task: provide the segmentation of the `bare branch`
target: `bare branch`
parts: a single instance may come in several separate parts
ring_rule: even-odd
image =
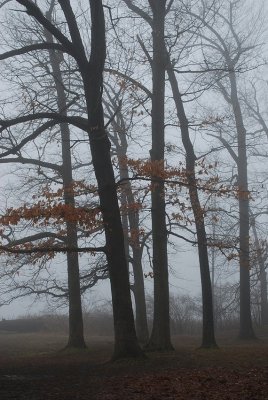
[[[105,68],[104,71],[118,76],[128,81],[134,85],[138,88],[145,92],[148,96],[148,97],[152,98],[152,94],[150,90],[146,88],[146,87],[136,80],[128,75],[117,70],[110,68]]]
[[[152,26],[152,19],[147,13],[137,6],[133,4],[132,0],[123,0],[125,4],[126,4],[129,9],[138,15],[142,18],[151,26]]]
[[[81,59],[82,63],[87,63],[87,58],[85,52],[84,46],[82,40],[77,24],[76,18],[74,14],[69,0],[58,0],[59,3],[62,9],[66,19],[71,37],[72,41],[75,45],[77,49],[77,54],[79,54],[79,58],[75,58],[77,59],[77,61]]]
[[[22,47],[18,49],[11,50],[4,53],[0,54],[0,60],[4,60],[12,57],[28,53],[33,51],[40,50],[52,50],[50,49],[66,52],[66,49],[61,44],[57,43],[36,43],[38,44],[34,44]]]
[[[28,122],[40,119],[48,119],[56,121],[58,123],[68,123],[73,125],[85,131],[88,131],[88,120],[82,117],[76,116],[65,116],[61,114],[55,113],[43,112],[39,112],[41,113],[29,114],[23,116],[8,120],[0,120],[0,132],[12,126],[17,125],[21,123]]]
[[[75,59],[77,55],[77,50],[73,44],[69,40],[66,36],[62,34],[62,32],[45,17],[39,7],[31,0],[16,0],[17,2],[26,8],[27,12],[28,15],[33,17],[46,29],[64,46],[66,52],[67,51],[70,55],[71,53]]]
[[[167,231],[168,234],[184,240],[185,241],[194,245],[197,245],[198,242],[197,241],[193,241],[183,236],[171,231]]]
[[[43,232],[36,234],[25,237],[24,238],[10,241],[8,245],[5,247],[12,246],[16,246],[27,243],[43,239],[47,238],[51,238],[58,239],[62,241],[65,241],[65,237],[52,232]]]
[[[35,165],[46,168],[55,170],[59,172],[62,172],[62,166],[56,164],[43,161],[37,159],[33,159],[27,158],[20,156],[19,156],[15,158],[7,158],[1,159],[0,157],[0,164],[13,163],[28,164]],[[1,158],[3,156],[1,155],[0,155]]]

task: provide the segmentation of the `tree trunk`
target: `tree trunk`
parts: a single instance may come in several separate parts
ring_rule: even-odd
[[[128,168],[125,163],[120,162],[126,155],[126,150],[122,148],[122,144],[120,149],[118,149],[120,174],[120,179],[125,181],[124,185],[122,188],[122,205],[130,205],[128,211],[128,223],[130,231],[134,233],[135,239],[130,245],[132,249],[132,263],[134,279],[134,283],[132,289],[134,295],[136,310],[136,329],[137,337],[140,343],[145,344],[149,341],[149,333],[147,320],[146,305],[144,282],[142,263],[142,249],[140,243],[140,238],[139,231],[140,227],[139,222],[139,211],[133,210],[131,208],[131,204],[135,204],[135,199],[132,190],[131,185],[128,180],[129,178]]]
[[[238,190],[239,212],[239,243],[240,249],[239,253],[240,271],[240,325],[239,338],[244,339],[254,339],[255,335],[252,324],[251,314],[250,293],[250,261],[249,238],[249,192],[248,187],[247,164],[246,131],[243,120],[242,113],[239,101],[235,73],[233,70],[233,66],[229,64],[229,77],[231,88],[231,102],[235,119],[238,143],[237,163],[238,177]]]
[[[124,246],[124,238],[118,201],[115,179],[111,160],[109,139],[104,127],[104,118],[102,104],[103,71],[106,53],[105,24],[102,0],[89,0],[91,15],[91,49],[90,60],[88,60],[78,26],[76,18],[69,0],[57,0],[64,14],[70,35],[71,41],[66,37],[54,26],[44,18],[42,12],[34,2],[22,0],[29,15],[33,16],[59,40],[67,53],[71,54],[75,59],[83,81],[84,91],[88,117],[88,125],[84,129],[88,134],[91,149],[93,165],[97,183],[106,241],[106,253],[108,264],[111,286],[114,322],[115,337],[114,358],[127,357],[134,357],[144,355],[138,343],[135,330],[134,319],[131,301],[128,272]]]
[[[152,181],[152,192],[151,196],[152,206],[151,214],[152,218],[153,258],[154,290],[154,315],[152,331],[148,345],[148,349],[155,350],[173,350],[171,342],[170,333],[169,297],[168,264],[167,245],[168,241],[166,225],[165,204],[165,194],[164,181],[155,176],[157,182]],[[166,68],[165,45],[164,39],[165,31],[165,7],[166,1],[156,2],[149,0],[153,13],[152,29],[153,41],[152,78],[153,83],[152,108],[152,138],[151,161],[164,169],[165,131],[165,72]]]
[[[111,286],[114,322],[115,340],[114,353],[113,358],[132,357],[143,355],[136,337],[130,291],[129,278],[124,246],[124,238],[118,201],[115,181],[110,152],[110,142],[107,133],[104,128],[104,118],[102,104],[102,78],[105,56],[105,27],[102,2],[101,0],[90,0],[91,16],[92,21],[91,34],[91,54],[87,69],[82,69],[82,74],[85,92],[89,123],[89,137],[92,156],[92,160],[97,181],[100,203],[100,207],[102,212],[106,241],[106,250]]]
[[[268,309],[267,286],[267,277],[265,267],[265,261],[263,257],[262,250],[260,245],[258,236],[256,228],[255,219],[253,215],[251,214],[252,215],[251,219],[251,223],[255,241],[255,247],[257,255],[257,260],[259,265],[259,269],[260,291],[260,295],[261,317],[261,326],[264,326],[268,324]]]
[[[122,218],[125,240],[126,255],[129,257],[129,246],[132,250],[131,264],[133,269],[134,282],[131,288],[134,296],[136,316],[135,321],[137,337],[140,343],[145,344],[149,341],[149,334],[147,318],[145,292],[142,262],[142,248],[140,242],[140,236],[139,211],[134,209],[130,206],[135,204],[135,199],[129,179],[129,173],[128,166],[126,162],[128,144],[127,142],[124,124],[122,115],[119,115],[118,122],[115,118],[111,123],[114,129],[115,134],[111,138],[115,148],[118,159],[120,179],[123,183],[121,190],[121,202],[123,209],[127,208],[127,212],[124,211]],[[129,243],[128,235],[129,231],[134,233],[134,235]],[[116,104],[114,104],[114,108],[116,108]]]
[[[182,140],[186,154],[186,168],[189,190],[190,200],[194,215],[196,228],[198,247],[199,260],[202,292],[203,320],[202,347],[208,348],[213,347],[217,347],[214,330],[213,299],[209,265],[209,261],[207,247],[207,238],[203,211],[199,199],[195,171],[195,162],[196,158],[189,134],[189,128],[188,123],[180,93],[177,80],[169,59],[168,62],[168,75],[180,125]]]
[[[268,325],[268,307],[267,288],[267,273],[266,273],[264,265],[261,267],[260,265],[260,280],[261,300],[261,325],[264,326]]]
[[[86,346],[84,339],[83,326],[83,321],[80,286],[79,261],[77,252],[67,252],[68,291],[69,311],[69,335],[67,347],[85,348]],[[68,205],[75,206],[75,202],[73,190],[72,164],[70,146],[70,130],[67,123],[60,124],[62,152],[62,172],[64,199],[65,204]],[[67,115],[67,102],[60,67],[60,54],[50,49],[49,54],[57,95],[57,100],[59,112],[60,114]],[[67,232],[66,243],[67,247],[78,247],[77,230],[77,225],[66,220],[66,228]],[[54,37],[47,31],[45,33],[48,42],[52,42]]]

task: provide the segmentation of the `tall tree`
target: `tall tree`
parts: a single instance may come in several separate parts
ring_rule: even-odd
[[[84,339],[83,328],[83,322],[80,283],[79,261],[77,252],[67,252],[68,285],[69,315],[69,332],[68,347],[74,347],[81,348],[86,347]],[[74,184],[72,173],[71,143],[70,138],[71,137],[69,125],[65,122],[60,124],[62,151],[62,169],[63,189],[64,201],[66,206],[75,207]],[[58,109],[60,114],[66,116],[68,107],[60,65],[62,55],[56,51],[51,49],[49,52],[49,57],[56,90]],[[67,247],[78,247],[77,227],[76,222],[66,221],[66,233],[67,237],[66,242]],[[53,43],[53,35],[46,29],[44,33],[47,42]],[[50,11],[46,13],[46,17],[50,22],[52,19],[51,15],[54,8],[50,7]]]
[[[176,55],[167,51],[165,36],[165,19],[174,4],[174,1],[160,3],[149,1],[153,13],[153,17],[135,5],[132,1],[124,0],[128,7],[138,14],[151,25],[153,33],[153,55],[151,59],[147,50],[147,55],[151,63],[153,84],[152,113],[152,161],[164,160],[164,112],[165,74],[167,70],[181,130],[182,140],[186,154],[186,171],[191,203],[194,214],[197,235],[203,299],[203,334],[202,345],[207,348],[216,346],[214,327],[212,294],[207,249],[207,241],[203,211],[199,199],[195,169],[196,158],[189,133],[189,127],[176,76],[174,72],[172,59],[176,60]],[[162,255],[154,267],[155,300],[154,327],[149,345],[157,347],[156,343],[166,343],[163,347],[170,348],[169,335],[169,327],[167,318],[168,308],[168,271],[164,248],[168,245],[165,239],[167,232],[164,221],[165,215],[165,206],[164,185],[158,177],[156,188],[152,193],[152,217],[153,235],[155,245],[160,247],[154,249],[159,257],[158,249]],[[178,33],[174,32],[174,41],[177,41]],[[157,270],[161,266],[162,276]],[[162,241],[163,247],[158,246]],[[155,201],[159,202],[155,208]],[[159,291],[164,293],[160,297]],[[174,52],[173,45],[170,45]],[[154,218],[154,213],[158,218]],[[165,318],[160,316],[165,314]],[[166,260],[166,264],[162,261]]]
[[[263,254],[263,250],[259,239],[256,227],[256,219],[253,213],[250,211],[250,219],[251,227],[253,232],[255,249],[256,255],[256,260],[258,264],[259,268],[258,272],[260,284],[260,309],[261,325],[264,326],[268,324],[268,299],[267,294],[268,296],[267,285],[267,275],[266,271],[265,258]]]
[[[168,240],[166,225],[165,202],[165,191],[164,182],[155,177],[158,183],[153,182],[152,193],[152,214],[153,263],[154,283],[154,315],[152,331],[148,346],[150,348],[160,350],[169,350],[173,348],[171,343],[170,334],[169,293],[167,244]],[[152,73],[152,140],[151,159],[152,163],[161,163],[161,167],[164,171],[165,131],[165,49],[164,45],[165,27],[166,1],[156,2],[153,0],[148,0],[153,13],[152,24],[153,54],[151,63]]]
[[[166,226],[165,197],[165,192],[164,181],[158,176],[152,176],[151,212],[152,226],[153,252],[154,296],[154,314],[152,331],[148,345],[148,349],[159,350],[173,350],[170,334],[169,297],[168,264],[168,257],[167,250],[168,238]],[[129,0],[124,0],[127,6],[134,12],[141,16],[149,24],[152,29],[153,52],[152,56],[149,60],[151,65],[152,75],[152,106],[151,117],[152,139],[152,146],[150,154],[152,164],[164,171],[165,133],[165,75],[166,71],[165,42],[164,43],[165,32],[166,0],[159,2],[152,0],[148,0],[152,15],[135,5]]]
[[[167,66],[168,75],[177,112],[181,132],[182,140],[186,155],[186,176],[188,184],[190,200],[194,216],[196,229],[198,250],[200,271],[201,278],[202,296],[203,321],[202,342],[202,346],[207,348],[217,346],[216,344],[214,328],[213,299],[211,282],[209,265],[208,248],[208,243],[205,225],[204,213],[199,198],[196,174],[196,156],[189,132],[189,124],[179,88],[177,79],[171,62],[168,53],[166,52],[168,61]]]
[[[59,4],[64,15],[69,30],[70,40],[57,27],[46,18],[40,8],[32,0],[17,0],[17,2],[26,8],[26,12],[51,33],[58,43],[56,44],[48,43],[32,46],[36,49],[48,49],[55,48],[71,55],[75,60],[82,78],[88,119],[77,117],[71,117],[60,114],[52,113],[26,116],[12,121],[1,121],[2,127],[6,128],[28,120],[42,118],[52,118],[53,121],[71,123],[87,132],[90,144],[93,165],[97,182],[101,210],[103,218],[106,242],[105,251],[107,258],[111,285],[114,319],[115,337],[114,358],[140,356],[142,352],[137,342],[130,293],[129,280],[124,245],[124,240],[113,169],[110,154],[110,142],[104,124],[102,100],[103,73],[105,58],[105,25],[102,0],[90,0],[91,22],[91,51],[89,61],[83,43],[74,11],[69,0],[59,0]],[[18,50],[17,54],[25,53],[33,48]],[[42,127],[43,130],[47,127],[48,123]]]
[[[250,229],[249,212],[250,196],[248,176],[247,131],[239,94],[238,79],[238,75],[240,71],[245,71],[253,66],[247,66],[245,57],[250,53],[252,58],[252,53],[256,47],[256,34],[251,31],[246,35],[240,31],[241,27],[235,25],[245,4],[240,1],[228,1],[224,6],[213,11],[214,18],[207,21],[203,17],[206,13],[204,9],[202,14],[198,14],[191,11],[191,15],[195,17],[204,27],[199,31],[200,45],[202,47],[204,62],[204,68],[214,72],[215,82],[215,87],[227,103],[231,110],[233,115],[235,125],[237,152],[220,134],[219,139],[226,148],[236,164],[237,172],[237,185],[239,216],[239,253],[240,275],[240,328],[239,337],[242,339],[251,339],[255,337],[251,319],[250,290]],[[218,30],[217,23],[224,28]],[[255,31],[260,33],[259,28]]]
[[[112,144],[118,160],[118,164],[121,187],[121,195],[120,202],[123,209],[122,214],[122,219],[125,237],[126,254],[128,254],[129,262],[132,266],[134,280],[131,286],[135,301],[135,319],[137,336],[140,343],[146,344],[149,338],[149,334],[146,311],[146,305],[144,281],[142,262],[143,249],[141,243],[139,211],[135,206],[136,202],[134,191],[131,185],[129,168],[127,164],[128,148],[128,142],[126,134],[130,135],[130,127],[128,127],[125,114],[123,110],[123,102],[129,104],[130,99],[124,100],[124,89],[117,91],[113,86],[105,84],[104,89],[107,100],[104,99],[105,111],[108,119],[111,120],[111,126],[112,130],[109,133]],[[120,96],[120,102],[117,101]]]

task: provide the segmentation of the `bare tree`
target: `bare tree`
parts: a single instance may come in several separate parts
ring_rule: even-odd
[[[239,210],[239,251],[240,273],[240,331],[239,335],[241,339],[250,339],[255,337],[252,325],[250,307],[250,253],[249,240],[250,236],[249,211],[250,196],[248,178],[247,132],[239,93],[238,80],[239,73],[244,72],[248,69],[257,67],[255,59],[252,56],[258,45],[260,30],[259,25],[255,25],[251,24],[246,33],[240,29],[245,28],[235,24],[239,17],[244,3],[237,1],[229,1],[224,6],[222,5],[212,12],[214,17],[209,20],[204,20],[205,8],[200,15],[191,10],[190,14],[195,18],[203,25],[197,33],[199,36],[200,44],[203,54],[203,69],[216,70],[210,74],[214,75],[216,89],[223,97],[232,111],[235,124],[236,135],[235,144],[237,151],[234,148],[234,143],[230,144],[221,134],[218,138],[228,151],[236,165],[237,169],[237,190]],[[250,59],[250,64],[246,64],[246,57]],[[216,28],[218,23],[221,29]]]
[[[113,84],[106,83],[104,87],[104,95],[105,115],[111,121],[109,134],[112,144],[112,149],[115,153],[118,159],[119,177],[121,183],[120,188],[120,201],[122,209],[122,221],[125,237],[126,252],[129,262],[132,266],[134,280],[131,289],[134,295],[136,311],[136,319],[135,317],[137,335],[139,342],[146,344],[149,338],[149,334],[147,321],[143,270],[142,263],[142,258],[143,250],[141,242],[141,227],[139,213],[139,209],[135,207],[137,203],[135,191],[130,182],[130,172],[127,164],[128,148],[128,137],[131,141],[130,134],[131,136],[132,114],[128,125],[126,115],[127,113],[123,103],[129,104],[132,99],[124,97],[124,89],[116,89]]]
[[[171,343],[170,332],[169,301],[168,264],[168,258],[167,249],[168,239],[166,225],[165,200],[165,192],[164,183],[159,176],[153,178],[157,178],[157,183],[153,182],[151,198],[152,203],[151,207],[153,250],[154,297],[154,315],[152,333],[148,345],[148,349],[169,350],[173,348]],[[165,134],[165,75],[166,71],[165,62],[165,45],[164,41],[165,29],[165,18],[167,11],[167,1],[157,2],[148,0],[149,6],[152,16],[149,13],[149,11],[137,6],[130,0],[124,0],[128,8],[136,13],[148,23],[152,29],[153,51],[151,59],[145,47],[141,44],[151,66],[152,72],[152,110],[151,114],[152,128],[152,148],[150,152],[151,162],[164,170]]]
[[[131,302],[128,273],[124,247],[124,239],[117,196],[116,187],[110,152],[110,142],[104,127],[104,120],[102,104],[102,76],[105,58],[105,28],[102,1],[90,1],[91,19],[91,51],[89,61],[83,43],[74,11],[69,1],[60,0],[59,3],[69,30],[70,39],[61,32],[56,25],[49,21],[38,6],[30,0],[17,0],[18,3],[25,7],[28,15],[32,17],[47,30],[52,34],[57,43],[50,43],[36,44],[27,48],[19,49],[15,54],[27,53],[33,49],[56,49],[71,55],[75,60],[82,78],[87,112],[87,118],[68,116],[56,113],[39,113],[16,118],[11,120],[1,121],[2,129],[6,129],[19,123],[40,119],[50,120],[42,126],[42,130],[56,123],[68,123],[76,126],[87,132],[90,143],[93,164],[97,182],[101,209],[105,231],[106,244],[105,251],[107,258],[112,292],[115,332],[115,339],[114,358],[130,356],[137,356],[142,354],[141,350],[137,343]],[[14,56],[12,52],[1,57]]]

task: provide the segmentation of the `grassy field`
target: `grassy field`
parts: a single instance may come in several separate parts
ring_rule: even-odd
[[[66,335],[41,333],[27,334],[8,334],[0,333],[0,399],[35,400],[51,399],[55,400],[88,399],[104,400],[119,399],[136,400],[140,399],[151,400],[189,399],[194,400],[210,399],[249,400],[268,399],[268,338],[263,337],[254,342],[239,342],[233,338],[219,337],[220,350],[198,350],[199,339],[195,337],[179,336],[172,338],[176,351],[168,353],[148,353],[146,359],[119,361],[121,362],[109,363],[113,347],[113,337],[87,337],[88,350],[79,352],[62,351],[67,342]]]

